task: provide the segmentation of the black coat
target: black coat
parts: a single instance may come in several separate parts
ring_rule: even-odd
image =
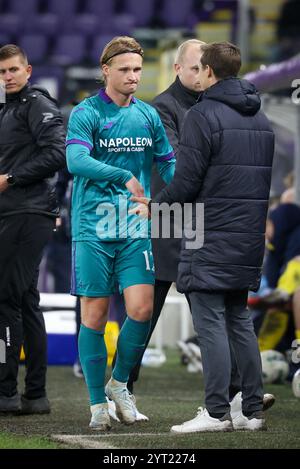
[[[188,202],[204,204],[204,244],[200,249],[187,248],[186,239],[183,239],[177,282],[178,291],[185,292],[201,290],[218,291],[251,289],[255,291],[259,288],[265,243],[265,225],[268,205],[274,144],[274,135],[268,120],[260,110],[260,99],[254,86],[245,80],[229,78],[220,81],[205,91],[200,98],[198,103],[187,113],[181,135],[181,141],[176,164],[176,171],[172,182],[159,194],[154,198],[154,202]]]
[[[169,141],[173,148],[175,153],[175,158],[179,145],[179,139],[185,114],[197,101],[199,94],[185,88],[177,77],[176,79],[167,90],[160,94],[153,100],[152,104],[158,112],[165,129]],[[157,279],[167,281],[176,281],[180,254],[181,240],[177,238],[163,239],[152,239],[152,245],[155,267],[155,275]],[[151,185],[151,196],[153,197],[166,186],[155,166],[153,166]]]
[[[7,103],[0,105],[0,174],[13,174],[16,183],[0,194],[0,216],[22,213],[33,213],[57,216],[58,208],[55,191],[55,181],[50,179],[54,176],[55,172],[65,166],[65,133],[62,118],[55,101],[50,96],[47,91],[41,88],[26,85],[18,94],[7,95]]]

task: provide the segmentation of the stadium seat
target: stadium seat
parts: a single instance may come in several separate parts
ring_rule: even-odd
[[[111,35],[104,34],[106,35],[99,35],[95,37],[94,37],[93,41],[92,46],[89,53],[89,57],[88,57],[91,62],[96,65],[99,64],[99,59],[103,49],[108,42],[112,39],[112,35],[110,34]]]
[[[125,0],[125,6],[124,11],[129,14],[135,16],[135,22],[137,27],[141,27],[149,25],[149,24],[154,14],[155,0],[142,1],[132,0]]]
[[[60,25],[59,18],[57,15],[49,13],[50,14],[42,14],[36,15],[30,18],[30,21],[27,21],[25,25],[25,30],[29,35],[33,31],[38,34],[43,34],[49,36],[55,36],[60,30]]]
[[[52,58],[51,58],[54,63],[58,65],[62,65],[66,66],[78,64],[85,59],[86,45],[86,40],[84,36],[76,34],[70,34],[68,35],[64,35],[57,37],[56,44],[53,51]]]
[[[1,32],[0,37],[0,47],[2,47],[4,45],[11,43],[11,37],[9,35],[5,34],[2,34]]]
[[[164,0],[163,8],[160,16],[163,21],[167,27],[184,27],[188,24],[188,19],[191,13],[193,4],[193,0]]]
[[[112,0],[86,0],[86,5],[85,10],[87,13],[91,13],[96,15],[100,18],[112,18],[115,12],[114,9],[114,1]]]
[[[67,22],[64,26],[64,33],[79,33],[85,36],[93,36],[99,32],[100,27],[99,22],[99,18],[95,15],[87,13],[82,14],[78,14],[73,17],[72,16],[72,20]]]
[[[33,67],[33,71],[31,79],[31,83],[37,84],[41,86],[46,88],[53,97],[58,98],[60,91],[64,85],[65,77],[65,73],[62,67],[51,64],[50,65],[48,60],[48,65],[37,65]]]
[[[0,15],[0,28],[1,34],[6,34],[15,35],[16,33],[20,34],[23,30],[24,22],[22,22],[22,20],[21,16],[13,14],[2,14],[4,15]]]
[[[21,15],[25,17],[36,14],[39,12],[39,8],[40,0],[10,0],[8,4],[9,8],[8,12],[15,14]]]
[[[60,18],[65,18],[73,16],[77,12],[78,8],[78,0],[48,0],[48,2],[47,7],[48,5],[47,12],[49,13],[53,13],[59,15]],[[102,0],[99,2],[102,3]]]
[[[111,30],[113,31],[114,35],[131,35],[134,28],[136,24],[135,22],[135,18],[133,15],[125,14],[117,14],[119,15],[114,15],[112,22],[112,26]]]
[[[25,50],[29,60],[31,64],[41,63],[46,57],[48,49],[48,41],[46,36],[38,34],[28,34],[20,37],[18,42],[21,47]]]

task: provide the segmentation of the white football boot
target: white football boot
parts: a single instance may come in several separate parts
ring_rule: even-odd
[[[136,408],[134,403],[127,388],[127,383],[122,383],[118,381],[111,378],[107,384],[105,388],[105,392],[107,397],[115,403],[116,409],[116,415],[122,423],[129,425],[135,423],[136,419]]]
[[[120,419],[117,417],[116,412],[116,406],[114,402],[115,401],[109,400],[107,397],[108,404],[109,414],[112,419],[118,422],[120,422]],[[139,412],[139,411],[136,406],[136,401],[135,396],[131,393],[129,393],[134,405],[135,405],[136,417],[136,421],[149,421],[149,418],[145,415]]]
[[[91,406],[91,410],[92,416],[89,426],[92,430],[102,431],[106,431],[110,430],[111,426],[110,418],[108,408],[108,404],[104,403],[102,404],[98,404]]]

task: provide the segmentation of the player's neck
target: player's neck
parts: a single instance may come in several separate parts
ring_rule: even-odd
[[[115,91],[108,86],[107,86],[105,90],[106,94],[110,97],[115,104],[121,107],[127,107],[129,106],[132,99],[132,95],[125,95]]]

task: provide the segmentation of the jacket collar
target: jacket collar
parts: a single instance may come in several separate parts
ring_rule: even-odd
[[[175,92],[178,91],[179,96],[185,95],[185,100],[190,103],[191,106],[195,104],[196,104],[197,100],[199,96],[199,93],[195,91],[189,89],[182,84],[178,76],[177,76],[173,84],[173,89],[174,87]]]
[[[26,95],[30,87],[31,86],[27,83],[19,92],[10,94],[6,94],[6,102],[21,101],[19,100],[23,97],[22,96]]]

